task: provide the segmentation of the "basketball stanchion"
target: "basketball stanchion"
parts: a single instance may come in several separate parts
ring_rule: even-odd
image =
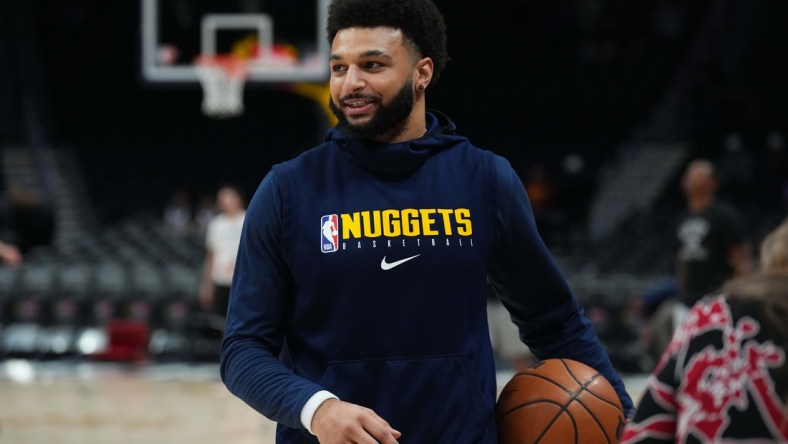
[[[243,98],[244,88],[249,75],[249,59],[231,54],[219,54],[215,55],[202,55],[196,58],[194,65],[203,91],[202,110],[203,114],[209,117],[222,119],[236,117],[244,113]]]

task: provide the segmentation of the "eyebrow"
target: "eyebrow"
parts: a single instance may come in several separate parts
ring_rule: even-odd
[[[369,50],[361,53],[360,56],[363,57],[380,57],[391,58],[391,56],[381,50]],[[340,60],[344,57],[334,54],[331,54],[330,57],[331,60]]]

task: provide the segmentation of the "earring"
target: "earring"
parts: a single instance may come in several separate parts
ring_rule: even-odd
[[[418,92],[419,91],[423,91],[425,90],[425,86],[423,84],[419,84],[417,87]]]

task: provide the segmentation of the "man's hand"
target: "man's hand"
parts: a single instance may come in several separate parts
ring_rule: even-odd
[[[387,421],[380,417],[371,409],[335,399],[328,399],[322,403],[315,413],[312,420],[312,429],[321,444],[344,444],[348,443],[365,444],[396,444],[401,433],[390,426]]]

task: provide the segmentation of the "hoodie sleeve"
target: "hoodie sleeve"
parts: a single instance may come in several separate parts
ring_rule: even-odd
[[[302,428],[300,417],[303,407],[311,396],[324,388],[294,374],[279,358],[283,344],[285,317],[292,295],[293,283],[282,253],[282,207],[275,173],[271,172],[264,179],[250,202],[245,220],[232,283],[224,339],[221,347],[220,362],[221,377],[228,390],[264,416],[274,421],[293,428]]]
[[[583,362],[600,372],[614,386],[620,397],[625,414],[629,414],[633,403],[624,386],[622,379],[614,369],[607,354],[602,347],[590,322],[585,316],[583,307],[577,300],[538,232],[533,213],[524,185],[509,163],[501,157],[496,157],[495,172],[497,189],[495,193],[497,202],[494,224],[497,232],[496,244],[489,270],[490,284],[502,303],[508,310],[514,323],[518,326],[521,339],[539,359],[558,358],[567,358]]]

